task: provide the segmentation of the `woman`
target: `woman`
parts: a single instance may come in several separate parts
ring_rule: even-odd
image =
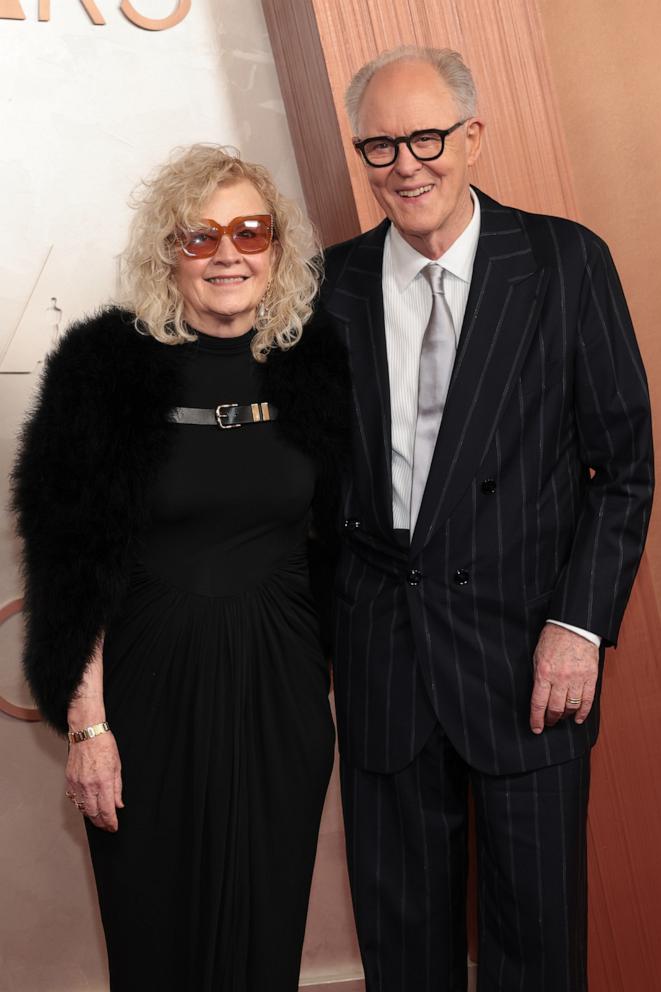
[[[73,327],[49,361],[37,409],[26,426],[14,478],[15,503],[25,547],[27,637],[24,668],[43,715],[57,730],[68,731],[67,796],[84,812],[109,954],[111,989],[294,992],[297,986],[307,904],[321,810],[331,768],[334,735],[328,702],[328,679],[308,577],[306,543],[313,504],[317,533],[330,531],[333,490],[344,446],[347,392],[344,356],[324,327],[304,329],[318,285],[318,268],[303,253],[310,231],[297,208],[278,193],[265,170],[214,146],[197,145],[181,152],[142,188],[125,258],[129,309],[109,308]]]

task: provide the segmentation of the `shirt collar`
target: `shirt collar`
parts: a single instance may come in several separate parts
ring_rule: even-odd
[[[471,187],[470,193],[473,204],[473,214],[466,228],[439,259],[431,260],[411,247],[392,223],[387,234],[391,254],[394,278],[399,291],[403,292],[430,261],[435,261],[450,273],[466,283],[470,282],[479,239],[480,227],[480,208],[479,199]]]

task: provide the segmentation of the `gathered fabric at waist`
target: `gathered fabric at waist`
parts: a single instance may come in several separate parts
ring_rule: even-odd
[[[216,540],[213,534],[201,535],[193,542],[187,534],[178,547],[173,539],[165,542],[150,534],[143,543],[137,558],[147,571],[170,586],[188,593],[212,597],[237,596],[256,588],[273,573],[283,568],[307,575],[307,551],[306,547],[307,517],[290,525],[275,528],[258,525],[248,530],[243,530],[232,537]]]

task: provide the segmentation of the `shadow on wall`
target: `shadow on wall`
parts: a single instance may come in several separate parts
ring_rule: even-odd
[[[273,57],[268,32],[260,4],[248,5],[242,0],[225,0],[221,5],[215,0],[207,0],[207,6],[211,37],[215,38],[222,74],[227,82],[227,96],[233,111],[235,132],[238,136],[238,148],[243,158],[266,166],[272,174],[280,191],[296,200],[304,208],[304,200]],[[225,143],[223,123],[219,122],[218,143]],[[251,38],[251,46],[246,48],[246,36]],[[283,131],[287,137],[283,142]]]

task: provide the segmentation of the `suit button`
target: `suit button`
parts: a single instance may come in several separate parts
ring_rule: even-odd
[[[355,518],[351,518],[344,521],[344,528],[348,530],[355,530],[360,529],[361,525],[361,521]]]
[[[422,579],[422,572],[416,569],[411,569],[407,574],[407,581],[410,586],[418,586]]]
[[[456,585],[462,586],[468,584],[470,580],[470,576],[469,572],[463,569],[458,569],[460,570],[455,571],[453,578]]]
[[[485,495],[491,495],[495,494],[497,487],[495,479],[484,479],[481,484],[481,492]]]

